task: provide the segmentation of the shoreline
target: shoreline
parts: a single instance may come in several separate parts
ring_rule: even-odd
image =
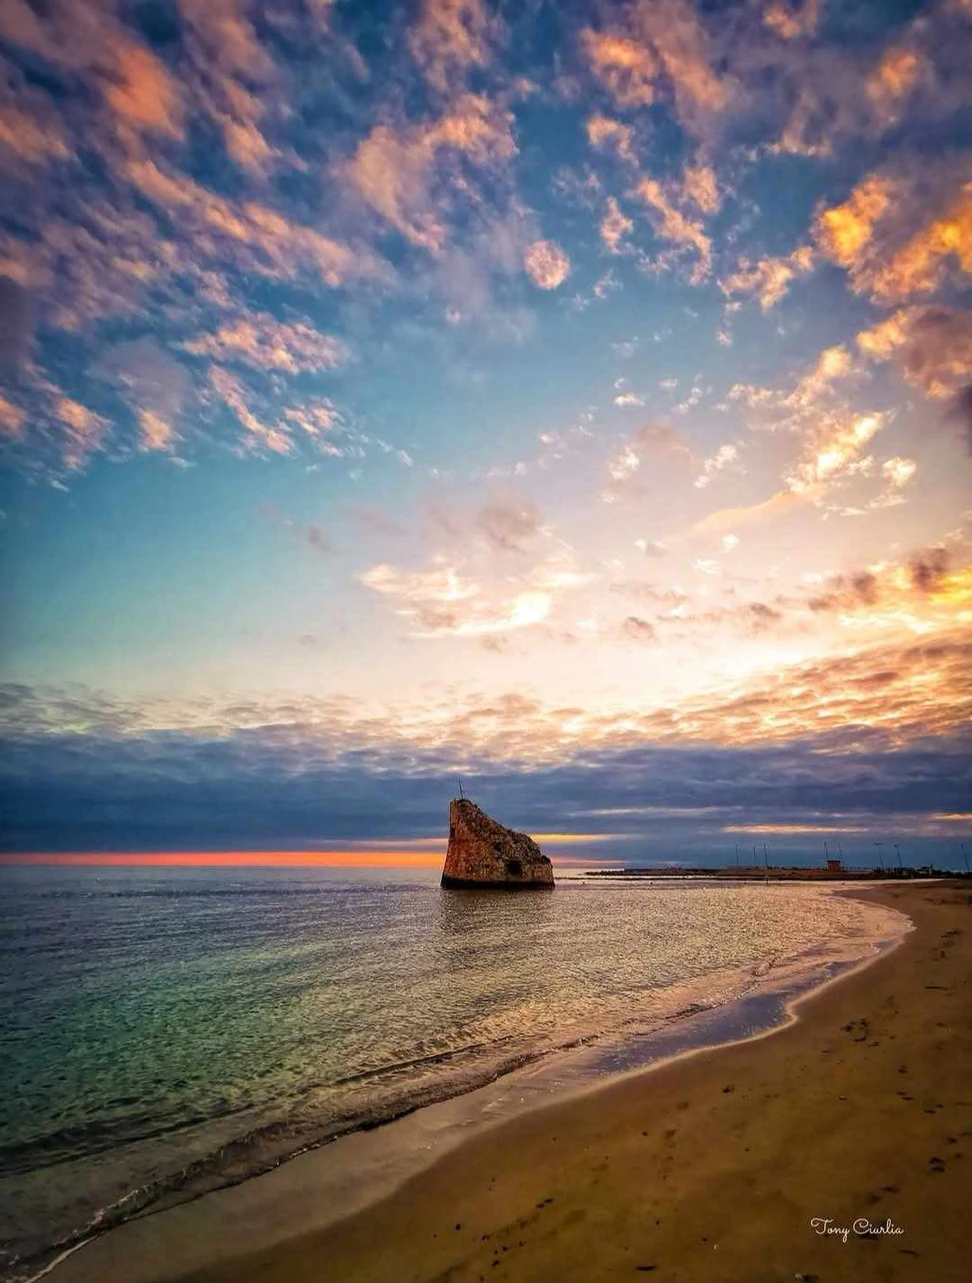
[[[309,1235],[330,1233],[370,1211],[455,1154],[478,1142],[489,1132],[507,1131],[546,1111],[573,1107],[692,1058],[771,1037],[793,1024],[797,1005],[880,960],[904,939],[911,925],[897,924],[897,934],[888,937],[889,915],[885,915],[883,935],[872,934],[865,943],[872,952],[847,960],[796,969],[797,981],[785,971],[759,976],[750,989],[715,1007],[676,1012],[659,1026],[605,1046],[597,1040],[570,1051],[558,1051],[463,1094],[423,1106],[373,1130],[359,1130],[297,1155],[264,1173],[182,1203],[149,1211],[72,1247],[32,1277],[71,1281],[123,1277],[127,1280],[174,1280],[199,1269],[206,1278],[228,1254],[273,1252]],[[854,886],[846,893],[878,909],[877,897]]]

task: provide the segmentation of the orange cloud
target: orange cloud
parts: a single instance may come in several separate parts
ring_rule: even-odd
[[[409,48],[431,84],[444,93],[471,67],[485,67],[492,57],[492,45],[497,34],[498,24],[481,0],[423,0],[420,16],[408,35]]]
[[[786,257],[767,256],[754,262],[747,259],[741,259],[735,272],[720,282],[720,287],[726,295],[745,294],[756,295],[763,311],[767,311],[786,295],[793,280],[811,271],[813,266],[813,250],[808,246],[801,246]]]
[[[802,458],[786,478],[789,487],[794,494],[812,498],[847,470],[874,435],[884,427],[887,420],[885,415],[873,413],[855,416],[848,421],[832,421],[822,420],[804,447]]]
[[[637,0],[629,9],[624,30],[597,32],[587,27],[581,34],[581,43],[593,72],[620,108],[648,106],[656,99],[660,86],[673,97],[677,116],[685,127],[697,133],[712,115],[724,110],[730,99],[730,86],[713,70],[714,57],[710,39],[696,9],[685,0]]]
[[[175,440],[175,432],[173,426],[154,411],[143,409],[138,409],[137,416],[140,431],[139,448],[144,451],[166,451],[172,448]]]
[[[611,195],[607,200],[607,208],[599,226],[599,232],[602,242],[609,252],[613,254],[619,253],[622,240],[633,229],[634,223],[620,210],[617,200]]]
[[[245,387],[240,380],[223,368],[214,366],[209,370],[209,382],[213,390],[233,413],[248,435],[244,439],[244,449],[248,449],[285,455],[291,453],[292,441],[289,433],[279,425],[265,425],[250,409]]]
[[[903,101],[923,78],[930,74],[930,67],[925,57],[919,51],[905,47],[892,47],[884,52],[877,66],[867,79],[866,90],[876,110],[887,120],[893,119]]]
[[[634,148],[634,130],[629,126],[602,114],[595,114],[588,119],[585,127],[588,140],[593,147],[602,150],[612,150],[622,159],[631,163],[636,163],[636,156]]]
[[[307,437],[317,440],[335,431],[341,423],[341,416],[331,403],[325,399],[318,399],[302,406],[287,408],[282,416],[289,423],[300,429]],[[328,441],[320,445],[323,453],[337,457],[345,453],[344,449]]]
[[[179,7],[183,17],[196,36],[205,42],[211,59],[234,72],[244,73],[257,80],[267,78],[272,72],[272,60],[267,50],[259,40],[247,14],[250,7],[249,0],[179,0]]]
[[[717,510],[695,524],[692,528],[693,534],[719,534],[739,528],[774,520],[795,511],[803,501],[803,496],[787,488],[776,493],[769,498],[754,505],[734,507]]]
[[[186,79],[196,101],[196,108],[209,117],[222,134],[227,153],[239,166],[259,174],[278,155],[263,133],[263,117],[281,114],[278,85],[281,76],[268,48],[261,42],[249,17],[249,0],[178,0],[185,24],[183,40],[193,71]]]
[[[580,571],[570,551],[560,547],[528,567],[513,574],[514,564],[505,558],[499,572],[477,573],[469,567],[469,559],[437,554],[426,569],[405,570],[387,563],[376,564],[359,576],[361,584],[392,602],[396,614],[409,621],[414,638],[489,637],[531,628],[543,622],[552,611],[558,597],[586,584],[592,576]],[[531,504],[492,503],[479,510],[473,527],[491,551],[522,553],[535,534],[546,534],[538,525],[538,514]],[[495,557],[490,557],[482,566],[495,567]]]
[[[943,282],[951,262],[955,261],[962,273],[972,272],[972,183],[966,183],[940,216],[932,219],[883,264],[877,264],[867,277],[867,285],[874,299],[886,302],[894,302],[914,295],[931,293]]]
[[[570,274],[570,260],[561,248],[551,241],[539,240],[532,243],[528,248],[524,258],[525,269],[532,282],[540,289],[551,290],[558,288]]]
[[[147,131],[178,139],[183,137],[183,108],[178,88],[161,61],[141,45],[126,41],[114,50],[114,63],[111,76],[103,82],[104,100],[122,131]]]
[[[227,152],[237,164],[253,171],[262,171],[275,153],[263,134],[253,119],[235,119],[224,115],[219,117],[223,132]]]
[[[113,344],[91,368],[91,373],[113,385],[132,409],[139,426],[139,450],[169,450],[176,439],[175,424],[178,420],[185,402],[192,392],[192,380],[187,370],[153,339],[145,338]]]
[[[99,449],[108,428],[107,421],[74,399],[61,395],[54,404],[54,414],[65,430],[63,445],[63,462],[68,471],[80,468],[90,454]]]
[[[661,217],[655,220],[656,233],[662,238],[694,252],[698,260],[691,272],[690,281],[694,284],[699,284],[710,274],[712,257],[712,244],[701,223],[679,211],[666,194],[660,183],[654,179],[644,178],[635,189],[635,193]]]
[[[836,345],[821,352],[813,369],[801,379],[794,390],[787,399],[787,404],[800,408],[807,408],[816,403],[820,396],[834,381],[845,377],[852,372],[852,361],[847,349],[840,345]]]
[[[714,170],[709,165],[701,164],[686,166],[682,176],[681,192],[683,200],[693,203],[704,213],[715,213],[720,208],[721,199]]]
[[[191,226],[196,252],[209,259],[231,258],[243,269],[270,278],[292,279],[302,267],[316,271],[327,285],[334,287],[353,279],[387,277],[387,267],[368,251],[354,250],[302,224],[293,223],[278,212],[250,200],[236,204],[212,192],[182,174],[165,173],[154,161],[140,160],[129,162],[126,173],[140,192],[155,205],[184,219]]]
[[[837,575],[826,581],[821,590],[809,598],[807,604],[813,613],[836,613],[853,622],[860,615],[870,627],[889,624],[902,625],[914,632],[925,633],[965,620],[972,601],[972,566],[962,565],[950,570],[950,552],[944,545],[913,552],[906,560],[881,562],[847,574]]]
[[[285,323],[266,313],[252,312],[242,319],[222,326],[214,332],[183,343],[182,348],[193,355],[204,355],[220,361],[235,360],[259,369],[279,371],[292,374],[334,368],[347,358],[347,349],[341,340],[321,333],[305,323]]]
[[[361,575],[361,582],[369,588],[398,602],[398,613],[413,621],[417,629],[416,636],[431,637],[446,635],[473,636],[513,631],[538,624],[546,618],[552,606],[551,593],[533,588],[493,596],[483,585],[462,575],[458,569],[437,558],[437,564],[429,571],[403,572],[388,564],[376,565]]]
[[[814,33],[818,25],[821,5],[819,0],[803,0],[795,5],[782,0],[775,0],[764,10],[763,21],[766,26],[784,40],[794,40]]]
[[[885,305],[901,302],[917,294],[930,294],[943,283],[954,264],[963,274],[972,271],[972,183],[919,181],[871,174],[858,185],[844,204],[820,211],[813,230],[821,252],[848,271],[853,289]]]
[[[444,248],[448,234],[444,215],[449,189],[460,189],[467,180],[449,168],[449,161],[462,158],[481,168],[503,162],[513,156],[517,149],[511,131],[513,119],[511,112],[479,94],[462,94],[439,119],[425,125],[376,125],[358,147],[346,170],[348,177],[361,198],[410,242],[436,254]]]
[[[31,293],[41,324],[80,333],[111,317],[130,316],[146,305],[147,294],[160,279],[174,271],[177,263],[176,247],[147,212],[127,207],[123,210],[91,194],[72,217],[56,215],[39,222],[37,236],[29,240],[0,236],[0,270],[16,279]],[[195,269],[192,259],[185,255],[180,267],[188,275]]]
[[[965,734],[972,714],[972,650],[960,611],[969,609],[970,579],[964,606],[933,606],[923,623],[914,594],[908,618],[887,641],[795,663],[785,652],[767,657],[765,670],[743,676],[725,675],[719,684],[696,696],[660,704],[651,701],[652,684],[627,689],[614,703],[554,705],[517,693],[490,696],[480,690],[443,692],[440,698],[381,705],[350,698],[279,697],[262,700],[208,699],[201,701],[158,699],[133,703],[73,696],[59,703],[40,699],[16,700],[7,711],[7,721],[36,734],[88,733],[116,737],[156,730],[203,734],[208,742],[237,739],[242,729],[257,733],[285,725],[301,727],[300,748],[311,755],[337,745],[344,752],[370,747],[385,751],[403,745],[411,755],[419,746],[476,755],[487,761],[559,761],[581,748],[703,744],[762,745],[813,737],[825,752],[830,741],[852,748],[870,744],[899,745],[932,736]],[[858,620],[833,626],[856,627],[861,638],[874,611],[865,607]],[[926,632],[915,637],[916,621]]]
[[[872,175],[861,181],[844,204],[820,211],[815,226],[816,239],[827,256],[845,268],[853,268],[873,237],[876,225],[889,209],[897,186],[888,178]]]
[[[774,427],[797,429],[808,427],[814,431],[831,422],[833,418],[832,405],[835,399],[834,384],[856,373],[850,353],[841,345],[836,345],[821,352],[811,370],[803,376],[789,392],[776,388],[745,384],[735,384],[729,390],[729,400],[742,402],[752,411],[772,417]]]
[[[884,361],[896,356],[903,377],[934,399],[948,398],[972,382],[972,313],[954,308],[931,306],[919,306],[899,310],[877,325],[858,334],[857,343],[863,353],[875,360]]]
[[[0,393],[0,433],[9,438],[18,438],[21,434],[25,418],[23,411]]]
[[[700,466],[701,470],[694,483],[696,488],[702,489],[708,486],[717,473],[734,464],[738,458],[738,447],[730,442],[719,447],[713,455],[703,460]]]
[[[725,691],[721,700],[693,701],[679,708],[674,735],[681,731],[703,740],[711,736],[717,743],[734,744],[781,741],[800,736],[870,730],[879,732],[892,743],[903,743],[916,736],[947,734],[959,729],[972,711],[972,687],[969,682],[967,645],[954,634],[945,633],[926,642],[868,648],[837,658],[828,658],[787,666],[754,679],[740,692]]]
[[[609,91],[618,106],[626,108],[651,105],[655,97],[655,82],[660,69],[653,52],[635,41],[616,34],[596,32],[588,27],[581,34],[582,45],[594,72]]]
[[[32,163],[44,162],[54,159],[66,159],[73,154],[62,128],[52,120],[46,121],[42,119],[39,110],[24,111],[13,105],[4,105],[0,110],[0,155],[4,149],[21,160]]]

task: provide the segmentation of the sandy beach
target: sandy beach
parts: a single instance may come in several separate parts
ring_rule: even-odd
[[[57,1283],[154,1278],[210,1283],[307,1283],[325,1280],[399,1283],[438,1280],[615,1280],[650,1275],[656,1279],[778,1281],[965,1279],[972,1238],[966,1211],[972,1144],[972,1028],[969,990],[972,893],[959,883],[928,883],[859,892],[909,914],[916,927],[894,951],[801,1002],[796,1022],[760,1039],[702,1052],[493,1128],[460,1145],[373,1205],[335,1224],[315,1230],[316,1192],[308,1155],[259,1180],[123,1226],[66,1259],[52,1273]],[[295,1197],[284,1235],[267,1247],[245,1251],[261,1213],[260,1180],[289,1180]]]

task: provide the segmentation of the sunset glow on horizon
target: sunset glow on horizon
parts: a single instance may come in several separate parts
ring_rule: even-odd
[[[403,853],[384,851],[193,851],[128,853],[116,852],[67,852],[0,855],[0,863],[27,865],[78,865],[188,867],[280,867],[429,868],[441,866],[442,854],[436,851]]]

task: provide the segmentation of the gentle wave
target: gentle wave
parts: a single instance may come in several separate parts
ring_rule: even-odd
[[[452,1063],[471,1053],[481,1053],[484,1059],[468,1067],[466,1074],[445,1080],[407,1084],[387,1098],[373,1099],[358,1110],[337,1114],[324,1122],[281,1120],[253,1129],[181,1168],[131,1190],[107,1207],[98,1209],[89,1221],[29,1255],[11,1256],[4,1265],[3,1283],[19,1283],[34,1276],[54,1258],[138,1215],[161,1210],[221,1188],[226,1188],[277,1168],[282,1163],[348,1134],[385,1125],[421,1108],[476,1089],[545,1058],[597,1042],[619,1031],[592,1029],[540,1048],[496,1058],[497,1046],[479,1044],[387,1065],[377,1072],[350,1075],[333,1086],[357,1084],[382,1089],[387,1075]],[[673,1012],[666,1020],[673,1022],[713,1009],[716,1003],[692,1003]],[[141,1139],[152,1139],[178,1128],[147,1132]],[[639,1030],[633,1036],[647,1036],[655,1030]]]

